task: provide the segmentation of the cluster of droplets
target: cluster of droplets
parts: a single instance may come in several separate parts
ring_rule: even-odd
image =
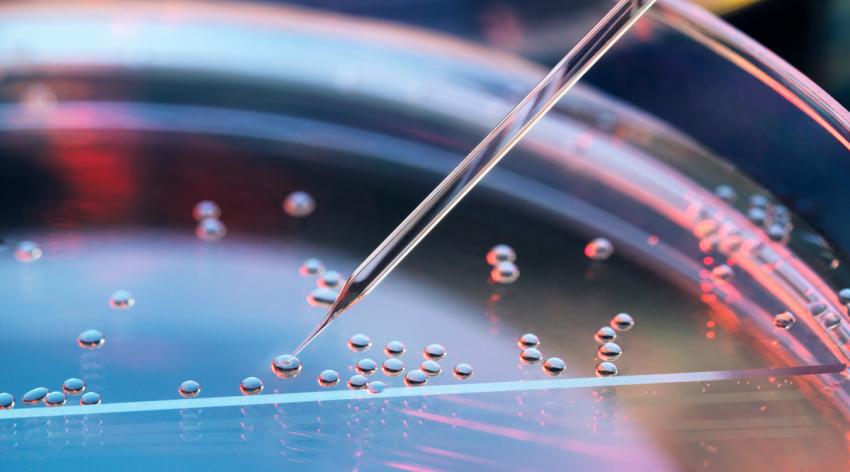
[[[195,231],[196,236],[203,241],[212,242],[222,239],[226,234],[227,230],[225,224],[220,220],[221,212],[219,207],[215,202],[208,200],[203,200],[194,206],[192,214],[197,223]]]
[[[771,240],[782,243],[787,242],[793,229],[793,224],[790,211],[785,206],[772,203],[766,196],[759,194],[754,194],[747,200],[746,216],[752,223],[762,228]],[[734,204],[737,199],[737,193],[730,185],[721,185],[715,188],[715,195],[730,204]]]
[[[490,279],[493,283],[504,284],[510,284],[514,282],[519,278],[520,272],[516,264],[516,254],[513,248],[504,244],[498,244],[490,249],[487,254],[485,259],[491,267],[490,275]]]
[[[31,406],[42,405],[49,407],[58,407],[66,405],[68,401],[68,397],[77,396],[81,397],[79,401],[80,405],[95,405],[101,403],[101,397],[97,392],[86,391],[87,387],[86,383],[82,379],[76,378],[68,378],[62,384],[60,389],[51,391],[46,387],[37,387],[30,390],[23,394],[20,399],[22,404]],[[16,404],[15,396],[10,393],[4,392],[0,394],[0,410],[6,410],[14,408]]]
[[[307,295],[307,301],[311,306],[320,307],[330,307],[339,295],[339,291],[345,279],[338,271],[327,270],[322,262],[318,259],[314,258],[310,258],[303,262],[299,268],[299,273],[305,277],[316,277],[316,287]]]
[[[633,328],[634,324],[634,320],[632,316],[627,313],[617,313],[610,321],[608,326],[604,326],[598,329],[594,335],[594,339],[598,344],[596,355],[598,361],[595,370],[595,374],[600,377],[608,377],[616,375],[619,372],[615,363],[622,356],[623,350],[617,342],[618,333],[627,331]]]
[[[521,364],[526,365],[537,364],[542,360],[543,356],[539,349],[540,343],[539,337],[532,333],[525,333],[517,339],[517,344],[520,349],[519,359]],[[542,367],[544,372],[550,376],[557,376],[564,372],[566,367],[565,363],[561,358],[555,357],[550,357],[545,360]]]

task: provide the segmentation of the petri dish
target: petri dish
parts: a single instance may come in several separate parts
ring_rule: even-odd
[[[633,470],[815,468],[847,463],[846,310],[835,293],[848,284],[845,226],[821,193],[846,174],[846,112],[792,70],[715,19],[676,2],[664,2],[587,78],[599,88],[577,86],[385,282],[300,354],[303,375],[279,379],[268,368],[273,358],[292,350],[324,312],[306,301],[317,279],[298,270],[308,259],[346,275],[507,111],[544,72],[524,60],[419,30],[284,7],[185,3],[159,7],[133,2],[120,5],[0,6],[0,25],[7,39],[0,47],[0,150],[4,188],[0,269],[6,322],[0,345],[1,390],[17,395],[73,376],[105,401],[92,406],[23,407],[0,411],[0,462],[8,467],[55,468],[84,456],[87,470],[107,470],[120,458],[144,467],[446,470],[623,467]],[[476,373],[464,382],[444,374],[413,390],[400,377],[380,376],[380,392],[317,387],[314,377],[328,368],[346,374],[364,355],[346,347],[354,334],[364,334],[378,346],[400,340],[410,349],[399,359],[416,367],[422,348],[438,342],[449,354],[441,366],[473,365]],[[694,70],[714,73],[714,87],[678,86],[680,109],[648,93],[651,83],[677,77],[660,66],[632,82],[616,65],[662,52],[693,52]],[[632,318],[629,330],[616,331],[616,376],[598,378],[596,333],[623,312]],[[492,284],[486,253],[498,243],[511,246],[520,275],[509,284]],[[542,358],[560,357],[566,365],[558,379],[547,376],[542,364],[522,364],[516,340],[525,333],[537,334]],[[755,163],[804,165],[816,153],[819,168],[804,167],[807,185],[790,185],[785,172],[754,172]],[[86,329],[96,329],[111,340],[96,350],[81,350],[75,338]],[[296,191],[310,196],[310,212],[285,213],[283,201]],[[600,237],[615,248],[607,260],[589,260],[585,246]],[[113,311],[107,301],[119,289],[133,293],[132,310]],[[196,398],[180,399],[173,387],[190,378],[204,386]],[[239,395],[240,381],[255,376],[266,386],[260,395]],[[192,209],[204,201],[215,202],[217,217],[195,221]],[[775,326],[774,315],[788,311],[797,319],[789,330]],[[14,248],[23,241],[41,257],[18,260]],[[719,101],[733,89],[753,99]],[[748,217],[753,206],[766,214],[758,224]],[[716,107],[702,107],[698,97],[715,97]],[[783,233],[772,238],[769,225],[782,222]],[[726,130],[728,115],[747,123]]]

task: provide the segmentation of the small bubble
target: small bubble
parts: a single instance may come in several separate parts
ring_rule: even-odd
[[[460,380],[464,380],[470,377],[473,373],[473,369],[470,365],[465,363],[462,363],[455,366],[453,370],[453,373],[456,378]]]
[[[767,212],[763,208],[753,207],[748,210],[747,215],[748,219],[755,224],[760,226],[764,224],[767,219]]]
[[[429,376],[432,377],[439,375],[441,372],[441,367],[439,363],[434,360],[424,360],[420,365],[420,370]]]
[[[424,386],[428,379],[428,375],[424,372],[417,369],[408,372],[405,376],[404,381],[407,386],[412,387]]]
[[[423,357],[427,359],[438,360],[442,358],[446,355],[446,350],[442,345],[438,344],[430,344],[424,348],[423,353]]]
[[[534,364],[540,361],[542,357],[542,355],[538,349],[534,348],[527,348],[520,353],[520,359],[521,363],[528,365],[529,364]]]
[[[307,298],[308,303],[312,306],[317,307],[330,307],[335,301],[339,294],[337,291],[327,288],[315,288],[310,293]]]
[[[76,378],[69,378],[64,381],[62,385],[62,391],[69,395],[78,395],[85,391],[86,385],[84,381],[80,379]]]
[[[770,203],[768,198],[763,195],[756,194],[750,197],[749,202],[750,207],[766,209]]]
[[[828,310],[828,306],[826,304],[819,302],[814,302],[809,305],[809,309],[810,313],[814,316],[819,316],[824,314]]]
[[[516,253],[510,246],[503,244],[499,244],[490,249],[486,256],[486,262],[492,266],[500,262],[514,262],[516,259]]]
[[[405,369],[404,364],[400,359],[394,358],[390,358],[385,360],[382,366],[382,370],[385,375],[390,376],[397,376],[403,373]]]
[[[600,360],[607,361],[613,361],[618,359],[622,354],[622,349],[618,344],[611,342],[600,345],[597,351],[597,356]]]
[[[520,274],[518,267],[513,262],[503,261],[494,265],[490,273],[490,278],[494,283],[505,284],[509,284],[515,282],[518,278]]]
[[[203,241],[212,242],[222,239],[226,234],[227,230],[224,224],[219,220],[215,218],[207,218],[200,221],[196,227],[195,233],[197,237]]]
[[[101,403],[101,397],[98,393],[94,392],[86,392],[81,396],[80,401],[80,405],[97,405]]]
[[[608,326],[604,326],[599,328],[594,335],[595,342],[602,344],[614,341],[617,336],[616,331],[612,327]]]
[[[838,294],[841,303],[846,305],[850,304],[850,288],[844,288],[839,291]]]
[[[43,254],[41,249],[35,242],[29,241],[21,241],[17,246],[14,253],[15,257],[19,262],[26,263],[31,263],[40,259]]]
[[[347,385],[349,389],[356,390],[363,389],[367,386],[369,382],[367,377],[359,374],[355,374],[348,379]]]
[[[406,346],[399,341],[392,341],[387,343],[383,351],[389,356],[396,357],[403,355],[406,350]]]
[[[135,303],[135,300],[130,292],[122,289],[114,292],[110,298],[109,303],[110,306],[115,309],[124,309],[132,307]]]
[[[565,364],[563,360],[557,357],[551,357],[544,362],[543,366],[544,372],[548,375],[553,376],[557,376],[561,374],[565,369]]]
[[[368,350],[371,347],[372,343],[371,339],[365,334],[356,334],[351,336],[348,342],[349,349],[355,352],[359,352]]]
[[[308,276],[317,275],[321,274],[325,272],[325,266],[319,259],[311,258],[303,262],[299,269],[299,273],[303,276]]]
[[[247,396],[260,394],[264,388],[264,384],[262,380],[256,377],[247,377],[241,381],[240,386],[240,390],[242,394]]]
[[[634,324],[634,320],[629,314],[625,313],[619,313],[612,318],[610,322],[611,327],[618,331],[627,331],[633,328]]]
[[[102,332],[95,329],[91,329],[83,332],[77,337],[77,344],[84,349],[96,349],[102,347],[105,342],[105,338]]]
[[[841,322],[841,318],[839,314],[834,311],[830,310],[823,315],[822,322],[824,327],[830,330],[832,330],[839,326]]]
[[[339,272],[333,271],[326,271],[317,281],[318,287],[323,288],[336,288],[340,286],[343,280],[343,276]]]
[[[737,198],[737,194],[733,188],[728,185],[720,185],[715,188],[715,195],[721,199],[729,203],[733,203]]]
[[[178,393],[185,398],[191,398],[195,397],[200,393],[201,389],[200,384],[193,380],[187,380],[180,384],[178,389]]]
[[[795,322],[796,318],[790,311],[786,311],[776,314],[774,317],[774,325],[778,328],[786,329],[790,329]]]
[[[727,281],[731,280],[734,276],[734,270],[729,266],[725,264],[721,264],[713,268],[711,272],[712,277],[718,280]]]
[[[292,378],[298,375],[302,368],[301,362],[298,358],[288,354],[284,354],[275,358],[272,364],[272,370],[275,375],[281,378]]]
[[[366,389],[372,394],[379,394],[384,391],[386,387],[385,383],[381,381],[376,380],[374,381],[368,382]]]
[[[303,191],[296,191],[291,193],[284,199],[282,207],[285,213],[292,217],[299,218],[303,218],[312,214],[315,209],[316,205],[315,201],[311,195]]]
[[[220,208],[215,202],[208,200],[200,201],[194,206],[192,214],[194,219],[199,222],[207,218],[218,219],[221,215]]]
[[[517,342],[518,345],[521,349],[539,346],[540,342],[538,336],[532,333],[526,333],[519,338]]]
[[[60,391],[52,391],[47,394],[44,398],[44,402],[47,407],[57,407],[66,405],[67,398],[64,392]]]
[[[354,369],[359,373],[365,375],[372,375],[377,369],[377,363],[371,359],[366,358],[358,361]]]
[[[9,393],[4,392],[0,394],[0,410],[6,410],[14,408],[15,404],[15,399],[13,395]]]
[[[615,364],[611,362],[606,361],[600,363],[596,366],[595,371],[596,376],[601,377],[608,377],[615,376],[618,372],[617,368]]]
[[[37,387],[25,393],[21,398],[21,400],[24,404],[31,405],[37,404],[42,402],[49,392],[48,388],[42,387]]]
[[[614,246],[608,239],[599,237],[593,240],[586,245],[584,252],[589,259],[596,261],[603,261],[608,259],[614,254]]]
[[[339,373],[333,370],[324,370],[318,375],[317,380],[318,384],[323,387],[332,387],[338,384],[340,379]]]

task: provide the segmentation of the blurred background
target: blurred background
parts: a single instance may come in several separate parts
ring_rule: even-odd
[[[533,0],[286,0],[269,3],[285,3],[401,22],[440,31],[515,53],[544,64],[553,65],[578,38],[582,28],[563,28],[565,24],[576,25],[575,11],[584,11],[587,17],[583,20],[588,28],[598,19],[594,8],[576,9],[578,3],[605,3],[598,0],[571,0],[567,1]],[[761,43],[807,75],[847,108],[850,103],[850,62],[846,59],[850,46],[850,0],[694,0],[717,14]]]

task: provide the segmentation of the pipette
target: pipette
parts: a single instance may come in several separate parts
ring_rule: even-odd
[[[507,115],[349,276],[336,299],[323,318],[291,355],[297,355],[342,313],[374,289],[404,258],[522,138],[622,36],[655,2],[655,0],[620,0]]]

